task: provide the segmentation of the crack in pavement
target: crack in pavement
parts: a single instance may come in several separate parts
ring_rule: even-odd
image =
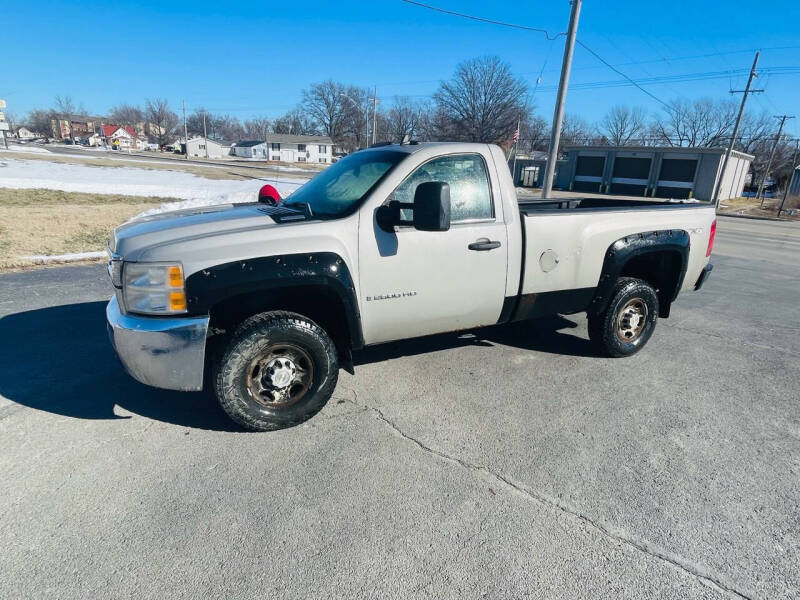
[[[658,548],[649,542],[631,537],[622,532],[614,530],[612,526],[593,519],[581,513],[576,509],[556,499],[532,490],[491,469],[445,453],[429,446],[405,432],[378,408],[360,403],[356,390],[349,390],[354,397],[345,401],[363,408],[370,412],[402,438],[412,443],[425,452],[445,461],[471,471],[482,473],[494,479],[509,490],[520,494],[544,507],[557,511],[579,521],[607,538],[615,540],[651,557],[655,558],[696,579],[703,585],[721,593],[728,593],[745,600],[754,600],[753,596],[735,589],[732,584],[724,582],[720,577],[710,573],[701,567],[665,550]]]

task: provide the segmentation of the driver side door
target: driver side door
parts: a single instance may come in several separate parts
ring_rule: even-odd
[[[390,232],[363,222],[359,228],[360,296],[362,300],[362,326],[366,343],[370,344],[443,332],[466,329],[496,323],[501,312],[505,294],[507,262],[507,233],[499,197],[493,197],[486,157],[479,153],[458,153],[434,158],[418,166],[385,200],[412,204],[417,185],[427,181],[442,181],[449,184],[451,199],[451,226],[449,230],[433,232],[419,231],[410,226],[397,226]],[[403,220],[412,220],[411,210],[404,209]]]

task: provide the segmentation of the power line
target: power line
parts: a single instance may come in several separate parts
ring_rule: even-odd
[[[668,104],[647,90],[620,70],[609,63],[590,48],[586,44],[577,39],[577,43],[605,65],[628,81],[633,85],[650,97],[652,98],[664,106],[667,110],[671,111],[672,107]]]
[[[504,22],[453,11],[426,4],[412,0],[400,0],[403,2],[437,12],[472,20],[516,29],[536,32],[544,34],[548,40],[554,40],[561,36],[565,35],[565,31],[553,35],[545,29],[532,27],[523,25]]]
[[[560,33],[553,36],[545,29],[493,20],[485,18],[440,8],[412,0],[402,0],[400,1],[434,11],[458,17],[521,30],[532,31],[544,34],[548,40],[553,40],[565,33]],[[597,53],[580,40],[576,40],[577,45],[578,44],[590,53],[597,59],[615,72],[623,77],[640,90],[661,104],[668,110],[672,110],[668,104],[644,88],[617,68],[612,65],[604,59]]]

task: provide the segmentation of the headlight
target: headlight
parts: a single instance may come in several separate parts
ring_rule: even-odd
[[[147,263],[131,263],[125,262],[122,270],[123,282],[123,296],[126,309],[131,312],[145,314],[172,314],[185,313],[187,308],[183,271],[181,264]]]
[[[121,288],[122,286],[121,272],[122,264],[122,259],[118,255],[114,254],[109,251],[108,271],[112,284],[116,288]]]

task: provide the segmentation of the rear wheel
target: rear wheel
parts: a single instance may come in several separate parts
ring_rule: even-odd
[[[215,367],[215,389],[219,403],[231,419],[248,429],[262,431],[274,430],[292,426],[306,420],[321,410],[332,394],[338,380],[338,362],[335,347],[331,339],[316,323],[296,313],[274,311],[260,314],[245,321],[236,331]]]
[[[588,314],[589,336],[601,352],[612,357],[621,357],[633,355],[644,347],[654,331],[659,311],[659,303],[657,293],[651,285],[643,280],[632,278],[620,278],[613,289],[610,301],[605,311],[599,314]]]

